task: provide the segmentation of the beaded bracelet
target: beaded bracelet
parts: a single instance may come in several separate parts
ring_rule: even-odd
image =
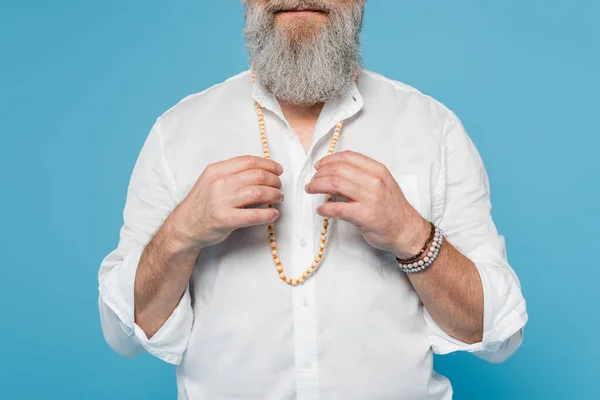
[[[399,263],[399,266],[402,271],[406,273],[412,273],[419,272],[425,269],[431,265],[437,257],[439,253],[439,250],[443,242],[443,233],[440,228],[436,227],[433,239],[431,245],[428,250],[429,250],[424,258],[414,262],[410,263]]]
[[[411,263],[419,260],[424,252],[429,248],[434,237],[435,231],[435,226],[431,221],[430,224],[431,228],[430,230],[430,234],[423,247],[415,256],[405,259],[401,259],[397,257],[396,258],[397,262],[400,264],[411,264]]]

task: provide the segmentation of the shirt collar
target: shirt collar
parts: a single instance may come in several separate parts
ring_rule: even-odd
[[[347,120],[359,112],[364,107],[364,102],[357,85],[353,80],[351,84],[344,94],[336,98],[326,102],[320,115],[315,128],[313,141],[314,143],[326,134],[340,121]]]
[[[268,110],[274,113],[283,120],[285,120],[284,116],[278,101],[266,88],[259,79],[256,79],[252,87],[252,93],[253,99],[259,103],[263,108]]]
[[[344,94],[334,99],[327,101],[322,109],[315,128],[313,140],[313,145],[321,138],[325,135],[340,121],[348,119],[358,113],[364,107],[364,102],[356,82],[353,81]],[[272,112],[282,120],[286,121],[278,101],[265,87],[257,78],[252,88],[252,93],[253,99],[259,103],[263,108]],[[358,81],[361,78],[362,72],[358,74]]]
[[[314,132],[316,133],[332,124],[331,120],[335,119],[333,126],[339,121],[350,118],[361,110],[364,104],[364,100],[359,91],[355,81],[352,82],[345,93],[339,97],[330,100],[326,102],[320,115]],[[258,78],[252,87],[252,98],[258,102],[262,107],[274,113],[280,118],[286,121],[278,101],[265,87]]]

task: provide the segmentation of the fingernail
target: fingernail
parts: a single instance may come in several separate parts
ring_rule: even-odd
[[[319,167],[321,160],[318,160],[315,165],[315,167],[314,165],[315,169]]]
[[[279,174],[282,174],[284,169],[283,170],[283,166],[280,164],[278,164],[278,170]]]

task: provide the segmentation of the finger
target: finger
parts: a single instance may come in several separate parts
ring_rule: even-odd
[[[241,188],[234,193],[233,200],[233,207],[244,207],[253,205],[257,205],[275,203],[280,203],[284,197],[283,192],[279,189],[267,186],[253,185]]]
[[[364,170],[373,175],[382,175],[387,169],[384,165],[360,153],[348,150],[328,155],[323,158],[316,163],[315,168],[318,170],[332,163],[339,162],[348,162]]]
[[[254,169],[261,169],[272,173],[276,175],[281,175],[283,171],[283,167],[278,163],[272,160],[254,156],[247,155],[245,156],[239,156],[212,164],[206,167],[206,171],[210,174],[217,176],[236,174],[243,171]]]
[[[340,195],[354,201],[364,200],[365,196],[365,192],[363,188],[357,184],[347,179],[336,176],[328,176],[330,177],[319,178],[311,180],[306,186],[306,192],[310,194],[323,194]]]
[[[280,212],[275,208],[255,208],[251,209],[232,209],[229,214],[228,219],[231,224],[230,228],[237,228],[261,225],[273,222],[280,217]]]
[[[317,213],[322,216],[326,218],[333,218],[343,220],[351,223],[356,226],[360,226],[360,207],[357,203],[337,202],[328,202],[323,204],[317,208]]]
[[[235,179],[235,187],[238,188],[255,185],[266,186],[272,187],[280,189],[281,187],[281,180],[279,176],[273,173],[260,168],[256,168],[240,172],[234,175],[232,179]]]
[[[380,189],[383,185],[383,181],[380,177],[372,175],[363,169],[356,166],[356,165],[343,161],[330,163],[319,169],[315,174],[312,179],[317,179],[337,176],[353,182],[368,190],[373,191]]]

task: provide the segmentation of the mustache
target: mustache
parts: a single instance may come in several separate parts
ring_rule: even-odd
[[[337,8],[335,3],[329,0],[274,0],[267,3],[264,10],[271,13],[276,13],[289,10],[307,10],[329,13]]]

